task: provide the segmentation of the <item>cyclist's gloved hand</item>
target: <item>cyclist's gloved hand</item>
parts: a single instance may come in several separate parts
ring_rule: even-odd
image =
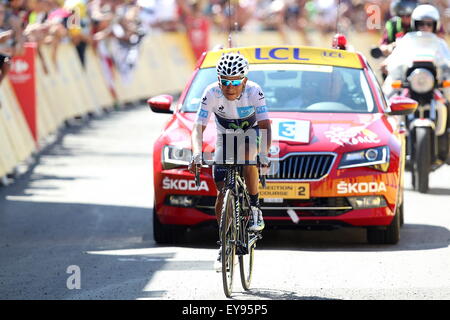
[[[261,167],[269,167],[270,165],[270,160],[266,153],[265,155],[261,153],[257,156],[259,156],[259,162]]]
[[[188,168],[190,172],[195,174],[198,168],[201,167],[202,159],[202,155],[200,154],[194,154],[188,167]]]
[[[267,155],[268,154],[261,154],[261,153],[258,155],[259,159],[260,174],[265,175],[267,175],[269,171],[270,165],[271,164],[270,160]]]

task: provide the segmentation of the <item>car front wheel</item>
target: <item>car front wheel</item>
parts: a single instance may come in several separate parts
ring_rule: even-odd
[[[390,225],[383,229],[375,227],[369,227],[367,230],[367,240],[369,244],[397,244],[400,239],[401,213],[400,207],[399,205],[397,211]]]
[[[158,215],[155,209],[153,211],[153,234],[155,242],[159,244],[175,244],[181,242],[185,233],[186,229],[184,226],[172,225],[162,224],[159,220]]]

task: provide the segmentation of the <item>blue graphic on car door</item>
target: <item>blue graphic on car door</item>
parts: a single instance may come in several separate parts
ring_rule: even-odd
[[[279,125],[279,130],[278,135],[281,137],[292,139],[294,139],[296,134],[296,122],[294,121],[287,121],[285,122],[280,122]]]

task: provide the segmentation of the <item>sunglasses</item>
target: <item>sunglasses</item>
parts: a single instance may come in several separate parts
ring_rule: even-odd
[[[244,79],[232,80],[220,79],[221,84],[224,86],[229,86],[230,84],[234,86],[238,86],[241,85]]]
[[[418,21],[417,24],[418,27],[425,26],[432,27],[434,26],[434,22],[420,21]]]

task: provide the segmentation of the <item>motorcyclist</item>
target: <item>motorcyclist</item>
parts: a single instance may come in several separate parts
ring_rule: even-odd
[[[438,81],[446,80],[450,80],[450,50],[446,42],[440,37],[438,35],[442,30],[439,12],[437,8],[428,4],[416,6],[411,16],[411,31],[423,33],[422,37],[426,37],[431,36],[438,45],[438,49],[435,53],[434,59],[438,70]],[[397,47],[393,52],[386,60],[386,64],[392,63],[393,69],[389,68],[390,72],[394,72],[396,63],[393,61],[401,61],[406,51],[410,50],[409,45],[402,45],[402,42],[407,38],[399,40]],[[391,79],[393,75],[388,77],[383,85],[383,90],[386,96],[389,97],[395,92],[391,87],[392,80],[399,80],[397,79]],[[448,142],[440,143],[439,157],[443,159],[447,158],[448,153]],[[447,101],[445,104],[447,108],[447,114],[450,115],[450,107],[449,102],[450,94],[449,89],[443,89],[444,95]],[[447,130],[449,133],[450,123],[450,119],[447,115]],[[448,139],[448,133],[438,138],[442,139]],[[442,146],[447,146],[443,149]]]
[[[415,31],[430,32],[437,34],[442,32],[442,26],[440,20],[440,15],[438,9],[431,5],[421,5],[413,12],[411,24]],[[446,126],[447,130],[447,136],[441,137],[439,139],[449,139],[450,131],[450,104],[449,102],[450,94],[446,88],[444,94],[446,98],[447,116],[447,122]],[[448,157],[449,150],[448,141],[445,148],[440,147],[439,153],[440,158],[443,159],[449,158]],[[450,51],[446,43],[443,39],[441,42],[442,49],[449,53]],[[442,70],[444,74],[443,77],[449,79],[450,75],[449,70]],[[447,64],[450,65],[450,60]]]
[[[410,32],[420,31],[425,32],[431,32],[435,34],[440,30],[442,30],[439,11],[433,6],[428,4],[420,5],[415,8],[411,16],[411,28]],[[392,92],[391,80],[389,76],[383,84],[383,90],[386,96],[390,96]],[[399,59],[392,56],[400,54],[394,50],[392,54],[382,63],[382,70],[386,70],[387,74],[387,66],[391,60]],[[442,52],[449,52],[449,49],[445,41],[441,39],[440,44],[441,42]]]
[[[439,12],[437,8],[428,4],[424,4],[426,5],[421,5],[416,8],[413,12],[411,18],[411,29],[414,31],[432,32],[436,34],[441,28],[440,16]]]
[[[390,10],[393,17],[386,22],[385,28],[381,42],[380,48],[384,56],[388,56],[392,51],[395,45],[395,41],[402,36],[408,32],[412,31],[411,22],[411,16],[414,10],[417,6],[417,0],[397,0],[399,1],[392,1]]]

